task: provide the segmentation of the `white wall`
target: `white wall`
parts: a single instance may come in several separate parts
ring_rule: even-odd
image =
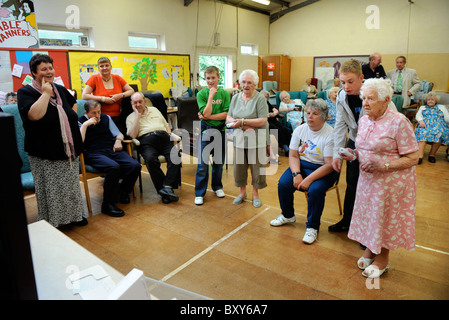
[[[414,0],[412,5],[406,0],[322,0],[287,14],[272,24],[270,30],[270,54],[287,53],[292,57],[312,56],[368,54],[377,51],[383,54],[410,53],[449,53],[449,44],[447,30],[449,30],[449,0]],[[371,13],[366,13],[366,8],[371,5],[379,7],[379,29],[368,29],[365,23]]]
[[[105,51],[135,51],[128,48],[128,31],[160,34],[165,36],[166,44],[166,54],[189,54],[191,58],[191,67],[192,73],[196,74],[198,65],[196,57],[199,53],[224,54],[232,56],[234,73],[234,81],[238,76],[239,72],[247,68],[257,70],[258,64],[258,57],[243,56],[239,54],[239,44],[243,42],[250,43],[255,43],[259,45],[259,54],[268,54],[269,17],[264,15],[207,0],[196,0],[186,7],[183,0],[133,0],[121,1],[99,0],[92,1],[84,0],[35,0],[35,9],[38,28],[40,24],[65,26],[67,17],[66,8],[71,5],[79,6],[80,12],[80,28],[92,28],[92,35],[95,46],[92,50]],[[220,46],[214,47],[212,41],[214,32],[220,33]]]
[[[399,55],[407,56],[407,66],[416,70],[420,79],[429,81],[434,83],[434,91],[449,91],[449,44],[447,32],[449,28],[449,0],[414,0],[412,5],[406,0],[321,0],[312,4],[287,14],[270,25],[270,54],[287,54],[292,58],[291,77],[291,90],[300,90],[307,78],[313,76],[313,57],[319,56],[368,55],[374,52],[379,52],[383,55],[382,63],[386,71],[395,68],[395,58]],[[369,5],[375,5],[379,10],[379,29],[367,29],[366,24],[372,12],[365,13]]]

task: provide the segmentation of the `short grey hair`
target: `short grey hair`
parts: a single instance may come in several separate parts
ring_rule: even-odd
[[[282,100],[284,96],[288,96],[290,99],[290,95],[289,92],[285,91],[282,91],[281,93],[280,91],[279,98]]]
[[[335,91],[337,92],[341,89],[338,87],[333,87],[328,90],[329,94],[330,92]]]
[[[360,97],[362,97],[364,90],[372,89],[376,91],[378,96],[379,101],[385,101],[388,97],[392,98],[393,94],[393,90],[392,88],[391,81],[388,79],[375,78],[371,78],[366,80],[365,80],[361,88],[360,93]]]
[[[259,81],[259,77],[257,73],[257,72],[253,71],[255,70],[248,69],[241,71],[239,78],[239,81],[241,84],[243,76],[247,74],[251,76],[253,79],[253,81],[257,87]]]
[[[306,104],[307,111],[310,108],[316,110],[320,112],[320,117],[325,121],[329,120],[328,119],[329,114],[328,107],[327,103],[322,99],[320,98],[316,99],[309,99]]]
[[[435,93],[437,92],[431,91],[425,95],[425,101],[428,102],[426,101],[430,98],[434,98],[437,104],[440,100],[440,96]]]

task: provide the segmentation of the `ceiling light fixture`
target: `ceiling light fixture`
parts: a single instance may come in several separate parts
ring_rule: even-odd
[[[270,5],[270,1],[268,0],[252,0],[252,1],[265,5]]]

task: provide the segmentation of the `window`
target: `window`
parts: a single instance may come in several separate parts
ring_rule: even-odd
[[[66,27],[48,26],[39,25],[38,33],[41,46],[54,46],[83,47],[89,46],[88,35],[89,37],[89,29],[84,29],[68,30]]]
[[[227,56],[203,55],[199,55],[199,86],[207,86],[204,76],[204,72],[206,68],[210,66],[214,66],[219,69],[220,77],[218,84],[219,87],[229,87],[226,82],[227,78],[226,66],[227,66]]]
[[[128,42],[130,48],[135,48],[148,49],[165,51],[165,46],[164,37],[160,35],[155,34],[133,33],[130,32],[128,35]]]
[[[243,44],[242,42],[241,47],[241,54],[246,55],[253,55],[257,56],[258,54],[258,46],[255,44]]]

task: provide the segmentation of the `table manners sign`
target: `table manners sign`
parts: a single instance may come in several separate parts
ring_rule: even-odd
[[[19,48],[39,48],[39,41],[33,1],[27,0],[20,1],[16,0],[1,0],[0,13],[0,47]]]

